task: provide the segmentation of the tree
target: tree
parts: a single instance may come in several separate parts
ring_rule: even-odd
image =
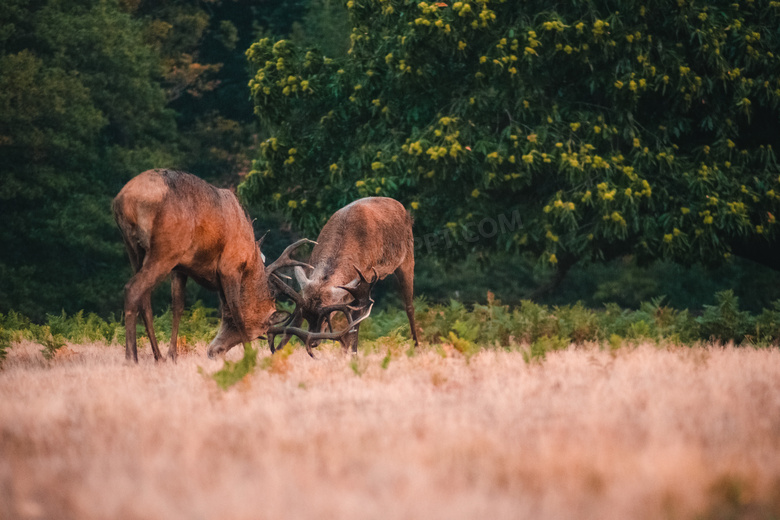
[[[645,258],[665,257],[686,262],[723,260],[733,253],[757,258],[776,246],[780,173],[774,151],[780,143],[780,2],[678,0],[674,5],[638,1],[512,2],[484,0],[445,2],[398,0],[349,0],[351,46],[345,58],[327,58],[316,48],[302,49],[289,41],[264,38],[250,48],[247,55],[256,72],[250,84],[257,114],[271,132],[239,192],[246,198],[284,215],[313,235],[331,212],[357,197],[383,194],[403,201],[414,212],[417,236],[448,230],[448,247],[440,251],[457,254],[489,247],[535,254],[543,262],[565,269],[579,259],[604,259],[631,252]],[[523,228],[508,226],[491,241],[470,240],[480,223],[501,218],[519,218]],[[766,262],[780,267],[776,253]]]
[[[12,308],[37,318],[47,311],[95,309],[109,301],[119,303],[126,274],[124,255],[110,211],[110,199],[131,175],[154,165],[172,161],[172,157],[158,145],[175,131],[173,114],[165,108],[165,98],[157,80],[159,60],[144,44],[142,26],[119,7],[119,2],[107,0],[83,0],[75,2],[7,0],[0,7],[0,220],[0,312]]]
[[[122,289],[130,271],[110,209],[110,200],[132,176],[153,166],[186,169],[223,184],[233,183],[246,168],[254,129],[247,82],[249,77],[243,52],[264,24],[288,31],[304,14],[298,4],[251,0],[4,0],[0,5],[0,244],[0,313],[13,308],[39,320],[47,312],[87,310],[104,314],[121,309]]]

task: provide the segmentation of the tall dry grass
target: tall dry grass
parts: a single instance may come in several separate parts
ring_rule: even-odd
[[[535,518],[540,519],[777,518],[780,513],[780,349],[661,347],[646,345],[609,352],[595,346],[550,353],[543,363],[525,364],[520,353],[500,350],[482,351],[468,360],[453,350],[426,348],[412,358],[397,349],[384,370],[385,346],[354,361],[327,345],[315,362],[299,351],[224,392],[197,369],[212,373],[223,365],[205,358],[203,345],[176,364],[153,364],[147,348],[139,366],[125,366],[122,348],[97,344],[70,346],[49,364],[41,358],[37,344],[16,344],[0,374],[0,518],[115,519],[298,519],[410,519]]]

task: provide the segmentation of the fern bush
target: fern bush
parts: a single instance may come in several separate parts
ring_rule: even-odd
[[[543,360],[547,353],[576,344],[598,342],[612,349],[619,348],[626,342],[647,341],[692,344],[699,342],[716,342],[767,346],[780,344],[780,299],[757,315],[740,309],[739,300],[731,290],[715,293],[714,304],[706,305],[698,315],[664,305],[662,297],[643,303],[635,310],[623,308],[616,304],[608,304],[600,309],[589,308],[580,303],[548,307],[527,300],[512,308],[488,294],[487,303],[468,306],[454,299],[445,305],[432,305],[423,298],[415,300],[416,320],[420,340],[434,345],[448,343],[469,358],[483,348],[521,349],[527,361]],[[27,339],[42,345],[42,354],[50,360],[65,343],[100,342],[123,344],[125,335],[124,325],[114,316],[106,320],[94,314],[48,315],[44,324],[37,324],[11,310],[7,315],[0,314],[0,367],[14,341]],[[405,351],[407,355],[414,355],[414,349],[407,349],[411,336],[406,312],[398,307],[375,312],[360,326],[361,346],[366,351],[391,351],[387,361]],[[179,329],[180,346],[211,341],[219,324],[218,311],[198,302],[182,316]],[[216,377],[229,386],[253,370],[254,366],[248,358],[235,365],[226,365],[225,373]],[[155,331],[160,343],[169,341],[172,318],[169,310],[154,319]],[[261,368],[282,373],[291,350],[285,350],[272,364]],[[139,326],[139,337],[146,337],[144,328]]]
[[[3,363],[7,356],[7,354],[11,347],[11,332],[1,327],[0,328],[0,368],[2,367]]]

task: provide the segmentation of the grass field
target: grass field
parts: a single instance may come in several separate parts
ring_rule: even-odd
[[[411,358],[404,346],[377,346],[353,359],[325,344],[314,361],[299,349],[285,360],[266,364],[225,392],[207,375],[220,369],[223,362],[206,359],[204,343],[175,363],[154,364],[147,346],[137,367],[125,365],[123,348],[101,344],[66,345],[50,363],[43,359],[36,344],[21,341],[12,348],[0,374],[0,518],[112,519],[416,519],[532,518],[537,519],[780,518],[780,349],[628,346],[613,351],[594,345],[548,353],[542,362],[526,363],[520,352],[499,349],[483,350],[468,359],[448,346],[423,347]],[[235,360],[243,355],[240,346],[228,355]]]

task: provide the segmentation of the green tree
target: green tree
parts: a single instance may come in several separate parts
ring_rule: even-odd
[[[423,2],[415,0],[348,0],[352,42],[346,57],[325,57],[318,48],[301,48],[290,41],[262,38],[246,53],[256,72],[250,83],[257,116],[271,132],[240,191],[244,197],[285,216],[312,235],[333,211],[357,197],[372,195],[394,196],[412,209],[418,235],[445,230],[452,235],[445,253],[490,248],[529,252],[564,271],[578,259],[602,259],[630,253],[646,258],[665,257],[681,261],[720,261],[734,253],[777,264],[777,225],[780,173],[774,151],[780,143],[780,2],[753,0],[661,3],[635,0],[564,3],[491,1]],[[469,241],[480,221],[518,214],[523,225],[490,240]]]
[[[119,2],[110,0],[41,1],[7,0],[0,7],[0,224],[0,312],[12,308],[37,318],[47,311],[97,309],[109,302],[121,303],[121,292],[126,276],[126,264],[110,211],[110,199],[130,176],[148,167],[173,162],[173,156],[163,151],[160,142],[171,138],[175,130],[173,114],[165,108],[165,95],[158,82],[159,60],[144,43],[143,26],[122,9]]]

